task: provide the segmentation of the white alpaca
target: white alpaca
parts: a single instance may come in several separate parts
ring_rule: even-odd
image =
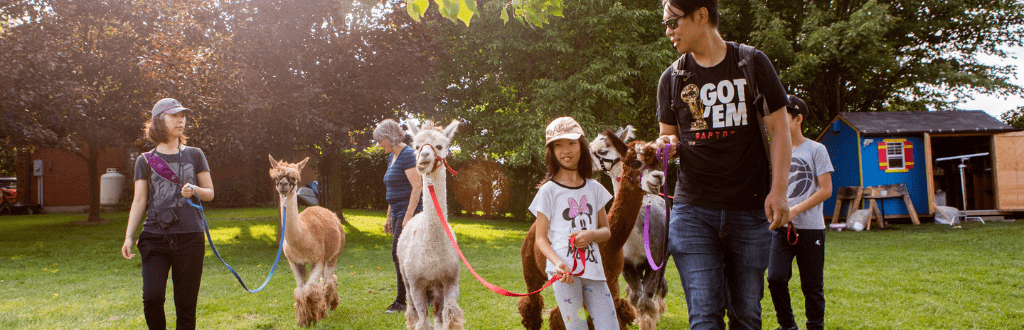
[[[437,210],[428,191],[423,199],[423,211],[412,218],[404,228],[398,242],[397,253],[400,268],[409,297],[406,314],[407,328],[411,330],[426,330],[431,326],[428,312],[430,298],[435,308],[434,329],[463,329],[463,310],[458,306],[460,258],[452,246],[438,217]],[[448,219],[445,164],[441,162],[448,156],[452,138],[459,124],[456,120],[443,130],[427,120],[419,130],[415,125],[410,125],[410,133],[414,136],[413,147],[416,153],[417,170],[423,176],[425,185],[433,185],[443,216]]]
[[[656,262],[661,262],[662,245],[667,236],[664,232],[666,203],[658,193],[665,177],[660,168],[646,170],[641,185],[646,194],[643,199],[643,205],[627,242],[623,247],[624,266],[622,274],[627,284],[627,294],[631,303],[635,306],[639,316],[638,325],[640,330],[655,329],[659,317],[665,310],[666,304],[664,298],[667,293],[667,284],[664,278],[664,271],[654,271],[647,260],[643,236],[643,231],[646,207],[650,204],[650,231],[651,251]],[[594,169],[602,171],[612,179],[614,193],[618,194],[621,183],[616,179],[621,178],[623,171],[621,157],[604,135],[600,133],[589,146],[594,160]],[[630,125],[617,130],[616,134],[622,141],[627,142],[634,138],[634,128]]]

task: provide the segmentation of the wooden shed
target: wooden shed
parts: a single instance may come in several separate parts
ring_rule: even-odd
[[[832,174],[833,196],[824,203],[826,217],[832,217],[838,187],[855,186],[861,187],[904,183],[907,187],[915,210],[922,215],[930,216],[934,214],[936,204],[964,209],[959,168],[960,160],[935,161],[942,158],[985,153],[990,154],[968,158],[965,162],[966,209],[973,215],[994,215],[1024,210],[1024,132],[1002,122],[982,111],[908,111],[904,112],[843,112],[836,116],[816,140],[826,146],[835,169]],[[885,200],[882,206],[886,217],[908,217],[909,213],[903,202],[898,200]]]

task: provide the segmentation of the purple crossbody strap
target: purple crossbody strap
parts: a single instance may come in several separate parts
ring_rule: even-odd
[[[178,184],[178,179],[177,175],[163,159],[157,155],[152,152],[148,152],[143,154],[148,163],[152,170],[162,177],[175,184]]]

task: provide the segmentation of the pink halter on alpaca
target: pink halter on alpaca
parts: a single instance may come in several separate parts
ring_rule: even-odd
[[[484,280],[474,269],[463,254],[455,239],[450,227],[444,216],[433,186],[432,184],[428,182],[428,189],[433,203],[439,219],[453,247],[458,253],[464,264],[481,284],[493,292],[499,294],[510,297],[521,297],[535,294],[543,290],[562,277],[555,275],[543,286],[539,289],[533,292],[522,294],[514,293]],[[434,153],[435,157],[434,163],[431,172],[439,167],[438,163],[442,163],[453,176],[458,174],[447,164],[446,157],[442,158],[430,144],[425,144],[420,150],[421,154],[424,147],[430,147]],[[582,275],[585,271],[586,262],[581,262],[582,266],[577,273],[577,260],[574,258],[574,262],[569,275],[576,276]],[[580,258],[578,260],[585,260],[586,258],[584,249],[575,247],[575,237],[570,237],[570,246],[576,250]],[[586,196],[581,199],[582,206],[572,208],[576,212],[587,212]]]

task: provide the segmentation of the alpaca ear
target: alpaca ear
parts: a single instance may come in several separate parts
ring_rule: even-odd
[[[297,164],[297,168],[301,173],[301,171],[306,165],[310,158],[311,157],[307,157]]]
[[[411,135],[414,137],[419,133],[420,129],[416,122],[411,120],[408,123],[409,130]]]
[[[447,126],[444,130],[444,133],[450,142],[451,141],[460,123],[458,120],[453,120],[453,122]]]
[[[625,156],[628,149],[625,143],[615,133],[615,132],[610,129],[605,129],[607,130],[602,133],[606,136],[607,140],[620,156]]]
[[[278,161],[273,158],[272,155],[270,155],[268,154],[271,165],[272,168],[277,166],[278,165]]]
[[[635,129],[632,125],[628,125],[623,128],[619,128],[616,134],[624,143],[629,141],[635,138]]]

